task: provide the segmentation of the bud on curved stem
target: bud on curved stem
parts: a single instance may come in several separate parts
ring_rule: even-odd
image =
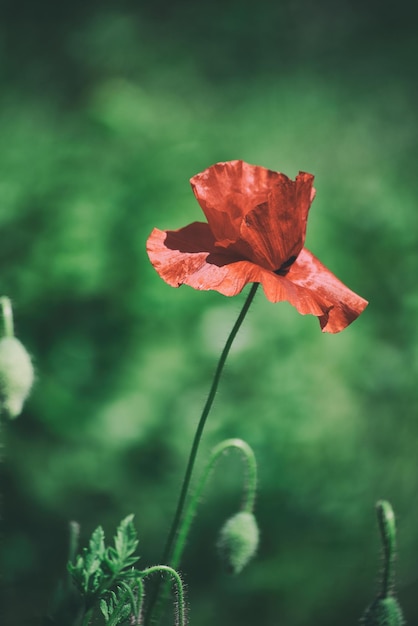
[[[241,510],[251,515],[254,506],[257,482],[257,465],[255,456],[251,447],[244,441],[237,438],[225,440],[218,444],[212,451],[209,460],[204,469],[195,491],[192,496],[181,521],[178,534],[174,544],[170,561],[171,567],[177,569],[180,563],[189,532],[196,513],[197,508],[204,490],[216,463],[223,454],[231,449],[238,449],[241,453],[247,469],[243,500]],[[166,594],[166,586],[164,585],[161,592],[160,601],[157,607],[157,623]]]
[[[251,514],[254,506],[257,482],[257,465],[254,453],[251,447],[244,441],[237,438],[224,440],[213,449],[213,450],[195,491],[186,510],[173,551],[171,565],[176,568],[180,562],[189,531],[195,515],[199,501],[214,467],[219,458],[227,451],[232,448],[238,449],[242,454],[247,470],[244,495],[241,510]]]

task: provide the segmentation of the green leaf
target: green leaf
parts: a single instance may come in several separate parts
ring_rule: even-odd
[[[105,556],[104,532],[102,527],[99,525],[93,533],[89,542],[89,548],[90,553],[96,555],[97,558],[101,559]]]
[[[100,602],[99,607],[100,605],[100,609],[105,619],[106,624],[109,620],[110,614],[109,610],[108,605],[105,599],[101,599]]]
[[[133,522],[133,517],[132,513],[120,522],[114,540],[115,547],[111,546],[107,548],[105,561],[108,567],[114,575],[131,566],[140,558],[132,554],[136,550],[138,543],[137,534]]]
[[[114,539],[115,548],[121,560],[125,560],[136,550],[138,543],[137,534],[133,522],[133,513],[121,521]]]
[[[107,593],[107,599],[102,599],[100,602],[100,609],[105,619],[105,623],[120,624],[129,618],[133,610],[129,596],[124,588],[117,586],[117,592],[111,591]]]
[[[68,563],[68,570],[71,575],[76,586],[84,598],[85,604],[90,608],[98,605],[106,620],[113,624],[129,616],[132,600],[126,601],[126,588],[123,593],[119,585],[132,579],[136,571],[131,567],[140,557],[132,555],[138,544],[137,535],[133,523],[133,515],[128,515],[118,526],[114,540],[114,546],[105,547],[105,536],[102,526],[97,527],[90,538],[88,547],[83,549],[82,553],[76,557],[75,563]],[[118,596],[112,591],[117,586]],[[115,613],[112,621],[111,616]]]
[[[77,556],[75,564],[68,563],[68,570],[72,576],[76,585],[83,594],[87,596],[94,594],[98,590],[105,575],[102,569],[103,562],[106,552],[104,542],[104,531],[100,525],[93,533],[90,539],[88,548],[84,548],[82,554]]]

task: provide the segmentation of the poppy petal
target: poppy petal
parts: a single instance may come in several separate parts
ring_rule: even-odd
[[[358,317],[366,307],[368,302],[349,289],[309,251],[305,247],[299,255],[296,261],[290,268],[284,279],[307,291],[319,302],[328,303],[329,309],[324,311],[319,317],[321,327],[324,332],[337,333],[344,329]]]
[[[291,304],[302,314],[310,314],[318,316],[323,332],[338,333],[358,317],[367,305],[367,301],[360,297],[349,289],[338,279],[315,257],[304,248],[286,276],[280,276],[249,261],[243,260],[219,253],[219,249],[215,245],[215,240],[207,224],[196,222],[176,231],[162,231],[154,228],[147,242],[147,250],[152,264],[161,277],[171,286],[178,287],[183,284],[199,290],[215,290],[226,296],[234,296],[241,292],[247,283],[260,282],[268,299],[272,302],[287,301]]]
[[[240,237],[240,225],[245,216],[257,206],[267,201],[272,187],[284,180],[288,180],[286,176],[263,167],[251,165],[239,160],[217,163],[191,178],[190,182],[194,193],[205,215],[219,246],[227,247]]]
[[[212,289],[229,296],[238,294],[248,281],[237,281],[235,274],[228,269],[236,263],[237,259],[220,251],[215,245],[215,240],[208,224],[196,222],[176,231],[162,231],[158,229],[153,230],[147,242],[147,251],[152,264],[160,276],[170,285],[176,287],[185,284],[200,290],[208,290]]]
[[[262,270],[260,277],[260,281],[263,287],[264,292],[268,300],[274,303],[286,301],[296,308],[298,312],[303,315],[310,314],[319,317],[327,315],[332,306],[330,302],[314,292],[289,280],[286,276],[281,276],[266,270]]]
[[[283,175],[271,184],[271,191],[266,202],[255,207],[245,216],[240,229],[240,236],[251,251],[250,259],[273,271],[280,269],[286,263],[294,261],[303,247],[305,239],[307,221],[309,209],[314,196],[314,191],[312,186],[314,178],[311,174],[300,172],[294,181]]]
[[[162,231],[158,229],[153,230],[147,242],[147,251],[152,264],[160,277],[173,287],[178,287],[183,284],[199,290],[214,290],[226,296],[234,296],[241,292],[246,284],[254,282],[261,282],[263,274],[269,274],[275,279],[275,275],[248,261],[222,253],[216,248],[214,238],[207,224],[196,222],[176,231]]]

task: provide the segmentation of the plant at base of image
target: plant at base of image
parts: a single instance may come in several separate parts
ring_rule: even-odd
[[[354,322],[367,306],[367,302],[347,287],[304,246],[308,214],[315,195],[312,175],[301,171],[294,181],[281,173],[238,160],[215,164],[191,179],[192,189],[208,222],[195,222],[178,230],[153,230],[147,241],[147,251],[152,265],[164,281],[175,288],[184,284],[198,290],[214,290],[226,296],[237,296],[247,284],[252,285],[224,346],[194,435],[178,500],[164,548],[156,564],[139,569],[140,557],[136,554],[140,545],[131,513],[119,523],[112,546],[107,543],[103,529],[99,524],[93,533],[87,547],[79,549],[79,524],[70,522],[70,546],[67,576],[58,587],[45,623],[59,626],[85,626],[102,623],[108,626],[162,623],[170,596],[174,592],[173,604],[174,622],[180,626],[197,621],[186,603],[182,559],[190,530],[209,479],[227,452],[235,451],[243,465],[243,493],[239,509],[224,522],[219,531],[216,547],[222,565],[230,574],[238,575],[255,558],[260,540],[260,532],[255,513],[257,485],[257,462],[251,446],[239,437],[224,440],[215,446],[195,486],[191,490],[191,483],[201,441],[230,349],[260,286],[270,302],[288,301],[300,314],[317,316],[322,332],[338,333]],[[14,336],[12,311],[9,299],[3,296],[1,303],[3,314],[4,337],[0,340],[0,397],[2,417],[13,418],[19,415],[33,383],[33,368],[26,350]],[[382,499],[376,506],[383,553],[383,569],[379,592],[360,620],[363,626],[401,626],[405,623],[401,609],[394,595],[394,564],[396,552],[395,518],[391,505]]]

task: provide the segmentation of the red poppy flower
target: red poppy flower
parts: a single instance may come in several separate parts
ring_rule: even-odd
[[[301,171],[294,181],[283,174],[236,160],[231,162],[217,163],[191,179],[193,191],[207,219],[207,223],[195,222],[176,231],[153,230],[147,242],[148,255],[155,269],[168,284],[175,287],[185,284],[200,290],[215,290],[227,296],[233,296],[239,293],[247,283],[260,282],[270,302],[288,301],[302,314],[311,314],[317,316],[323,331],[337,333],[357,318],[367,305],[367,301],[350,290],[331,273],[304,245],[308,212],[315,194],[312,175]]]

